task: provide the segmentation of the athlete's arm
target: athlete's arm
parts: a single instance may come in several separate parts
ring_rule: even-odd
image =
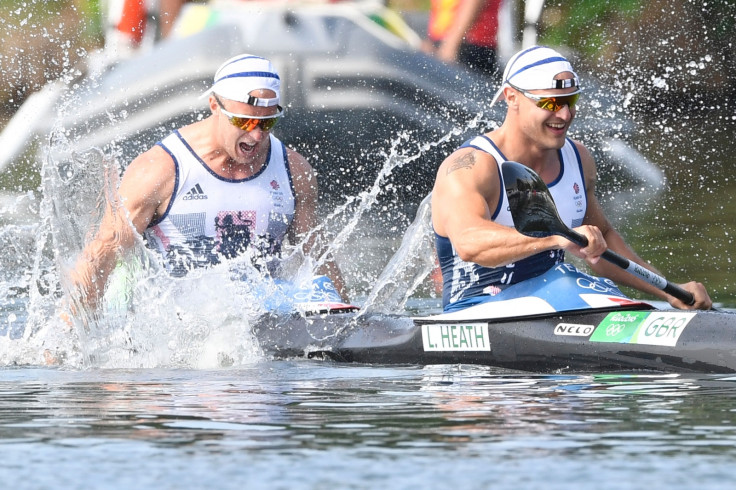
[[[435,232],[449,238],[460,259],[487,267],[497,267],[509,264],[543,251],[561,248],[569,248],[573,245],[562,237],[531,238],[518,233],[515,229],[495,223],[491,220],[503,191],[497,165],[493,157],[484,152],[469,147],[457,150],[444,161],[438,171],[432,195],[432,219]]]
[[[460,47],[468,32],[472,27],[476,21],[479,15],[489,0],[461,0],[461,4],[457,9],[456,16],[437,49],[437,57],[443,61],[448,62],[456,62],[457,60]]]
[[[587,210],[583,223],[599,229],[609,249],[630,260],[660,275],[662,275],[654,266],[643,259],[629,246],[621,235],[612,225],[605,215],[595,193],[597,174],[595,163],[591,154],[582,144],[575,142],[581,157],[586,184]],[[669,302],[672,306],[682,309],[708,309],[712,308],[712,301],[702,283],[692,282],[680,286],[691,292],[695,298],[695,304],[691,306],[685,304],[656,287],[638,278],[605,260],[589,264],[596,274],[606,277],[617,283],[631,287]]]
[[[315,173],[312,167],[303,156],[291,149],[287,149],[288,162],[292,177],[296,201],[294,219],[288,231],[290,241],[296,243],[304,237],[309,235],[304,245],[305,255],[309,253],[318,244],[325,246],[321,233],[314,232],[317,222],[318,187]],[[347,301],[344,282],[341,271],[331,256],[316,273],[326,275],[330,278],[343,299]]]
[[[107,280],[122,253],[131,248],[135,242],[137,234],[141,234],[159,210],[164,210],[173,192],[175,171],[172,159],[162,148],[156,146],[136,158],[125,171],[118,190],[119,202],[106,202],[106,209],[98,230],[92,239],[85,247],[70,274],[74,302],[83,307],[94,308],[104,293]]]

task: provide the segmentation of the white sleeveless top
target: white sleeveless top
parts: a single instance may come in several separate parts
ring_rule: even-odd
[[[553,250],[539,253],[505,266],[491,268],[464,261],[459,257],[448,238],[435,233],[435,244],[443,279],[443,306],[446,311],[454,311],[485,300],[488,295],[496,294],[510,285],[538,276],[564,260],[564,250]],[[560,174],[548,186],[562,220],[567,226],[572,228],[582,225],[587,209],[587,202],[585,184],[580,157],[573,142],[567,139],[562,149],[558,151],[560,163]],[[513,228],[514,225],[504,187],[501,166],[507,159],[488,137],[482,135],[465,142],[462,147],[472,147],[490,154],[496,160],[501,191],[498,204],[492,212],[492,221]]]
[[[561,169],[556,179],[547,185],[552,196],[562,221],[570,228],[581,226],[587,209],[587,203],[584,180],[581,163],[575,145],[568,138],[559,153]],[[499,177],[501,174],[501,166],[506,159],[492,141],[487,137],[482,135],[474,138],[465,145],[482,150],[494,157],[499,168]],[[509,203],[504,189],[502,177],[499,204],[492,217],[493,222],[514,228],[514,223],[509,208]]]
[[[249,249],[261,256],[278,255],[284,236],[293,219],[295,210],[295,195],[285,146],[275,136],[270,135],[270,150],[265,163],[256,175],[240,180],[226,179],[213,172],[192,149],[179,132],[175,131],[158,144],[173,158],[176,169],[176,182],[174,192],[166,211],[157,221],[150,224],[144,235],[149,246],[162,254],[169,272],[174,276],[183,276],[193,268],[217,264],[223,259],[234,258]]]

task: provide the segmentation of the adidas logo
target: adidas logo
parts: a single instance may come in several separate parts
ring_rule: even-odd
[[[189,190],[182,199],[185,200],[204,200],[209,198],[203,191],[200,185],[201,184],[197,184]]]

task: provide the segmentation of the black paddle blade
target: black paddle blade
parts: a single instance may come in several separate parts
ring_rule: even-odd
[[[516,230],[525,235],[535,237],[546,237],[554,234],[566,236],[568,229],[562,222],[553,199],[545,183],[534,171],[520,163],[512,161],[507,161],[502,163],[502,172],[505,190],[509,203],[510,210]]]
[[[544,237],[552,235],[560,235],[582,247],[586,246],[588,242],[586,237],[570,229],[562,222],[553,199],[544,181],[532,170],[517,162],[507,161],[502,164],[502,173],[505,190],[509,203],[509,208],[516,230],[525,235],[533,237]],[[690,305],[694,304],[694,296],[688,291],[645,268],[631,262],[626,258],[607,249],[602,255],[604,259]]]

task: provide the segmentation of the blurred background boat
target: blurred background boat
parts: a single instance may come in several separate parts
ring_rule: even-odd
[[[430,191],[436,169],[447,154],[468,137],[491,129],[503,120],[504,104],[487,107],[499,83],[458,66],[446,64],[418,49],[427,20],[424,12],[402,17],[382,4],[370,1],[327,3],[303,3],[212,1],[207,4],[185,4],[171,35],[162,41],[150,33],[137,50],[130,50],[109,41],[105,49],[89,54],[76,77],[54,80],[28,97],[0,134],[0,173],[38,159],[49,148],[54,151],[49,134],[64,134],[75,151],[97,146],[119,160],[121,167],[175,128],[207,116],[206,101],[198,97],[210,84],[214,72],[224,59],[246,51],[272,59],[281,75],[287,115],[274,133],[306,156],[318,171],[320,190],[328,206],[369,187],[390,152],[411,161],[395,170],[385,184],[393,190],[386,196],[411,215],[422,198]],[[663,187],[663,173],[627,142],[634,122],[607,108],[617,106],[610,90],[604,90],[590,74],[582,72],[586,96],[573,133],[592,148],[602,169],[601,175],[619,175],[617,181],[602,180],[603,191],[610,187],[625,197],[614,201],[627,204],[614,214],[621,217],[634,208],[637,196],[657,194]],[[526,2],[524,34],[502,31],[498,42],[501,58],[536,40],[533,27],[544,2]],[[506,0],[501,16],[519,15],[521,2]]]

